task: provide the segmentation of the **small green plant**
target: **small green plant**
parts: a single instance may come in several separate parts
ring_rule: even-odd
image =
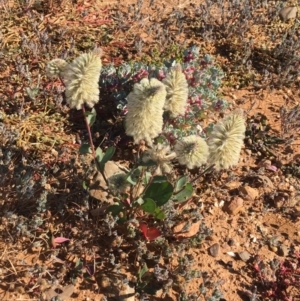
[[[159,69],[152,67],[142,68],[135,74],[128,65],[123,65],[113,79],[110,69],[102,71],[100,83],[107,88],[106,94],[110,89],[109,83],[117,82],[111,93],[116,96],[117,106],[124,114],[126,132],[138,146],[137,156],[129,170],[117,173],[106,178],[106,164],[114,155],[115,147],[108,147],[105,152],[100,147],[94,148],[91,129],[97,117],[96,110],[92,107],[100,100],[95,98],[99,91],[95,79],[100,75],[101,65],[99,58],[100,50],[81,56],[68,65],[54,59],[49,65],[50,76],[56,75],[61,77],[66,86],[67,103],[72,107],[83,110],[86,126],[89,136],[89,144],[82,144],[78,151],[82,154],[92,153],[97,170],[101,173],[108,189],[114,196],[114,203],[105,209],[106,217],[104,221],[108,228],[111,236],[113,232],[118,237],[117,231],[111,232],[118,226],[124,230],[127,241],[140,237],[162,250],[170,243],[169,239],[175,238],[194,237],[190,241],[191,246],[201,242],[202,238],[208,233],[202,221],[201,215],[196,211],[186,211],[181,208],[193,200],[193,184],[199,177],[190,178],[186,170],[182,172],[179,166],[184,166],[188,169],[198,168],[201,175],[214,168],[218,170],[237,165],[245,133],[245,123],[242,113],[234,112],[204,131],[199,124],[207,114],[225,109],[226,105],[217,95],[217,89],[220,84],[221,71],[213,66],[212,59],[207,56],[200,63],[197,61],[198,49],[192,48],[184,53],[184,60],[182,64],[174,62]],[[169,271],[156,265],[154,273],[149,272],[145,262],[138,274],[137,290],[143,293],[153,294],[153,279],[166,293],[170,287],[181,288],[180,279],[185,275],[186,280],[199,276],[197,272],[190,273],[186,269],[192,259],[185,258],[176,271]],[[139,241],[136,257],[138,261],[157,256],[149,254],[150,250]],[[174,283],[169,283],[162,275],[162,271],[170,275]],[[129,93],[122,101],[115,93],[116,89],[120,93]],[[115,265],[115,255],[111,254],[110,264]],[[89,112],[85,111],[84,103],[93,109]],[[53,68],[56,62],[60,63],[57,68]],[[121,245],[123,238],[116,244]],[[166,253],[166,259],[171,255]],[[176,248],[181,249],[180,244]]]

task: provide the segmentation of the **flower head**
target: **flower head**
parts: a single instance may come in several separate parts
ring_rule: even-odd
[[[154,161],[157,165],[157,171],[156,169],[157,174],[167,174],[171,173],[171,167],[168,163],[173,159],[176,157],[176,153],[171,151],[170,147],[171,146],[162,144],[158,144],[153,147],[153,148],[148,150],[143,154],[142,161],[146,163],[150,161],[150,160]]]
[[[124,173],[118,173],[113,175],[107,179],[109,189],[115,194],[123,193],[126,192],[127,188],[129,187],[129,183],[127,181],[127,175]]]
[[[183,138],[175,144],[174,149],[178,159],[179,163],[188,167],[186,168],[192,169],[196,167],[200,167],[202,165],[206,163],[208,156],[208,147],[204,139],[195,135],[191,135]]]
[[[165,104],[164,109],[170,112],[172,117],[176,117],[185,113],[185,109],[187,104],[188,94],[188,84],[185,76],[179,63],[172,68],[170,72],[167,76],[163,81],[166,87],[167,95]]]
[[[56,78],[62,76],[63,76],[64,71],[65,71],[68,64],[65,60],[61,59],[53,59],[47,64],[46,69],[46,75],[51,78]]]
[[[241,149],[243,145],[243,141],[245,137],[245,120],[241,113],[236,112],[222,119],[215,125],[211,134],[208,140],[208,143],[210,155],[208,160],[210,164],[214,164],[217,170],[230,168],[238,163]]]
[[[140,82],[135,84],[132,91],[127,98],[128,102],[127,109],[128,107],[128,112],[126,116],[126,135],[133,136],[135,143],[139,143],[143,139],[150,145],[152,145],[152,139],[156,137],[161,133],[163,125],[163,108],[166,96],[166,90],[164,85],[158,80],[154,78],[149,79],[144,77]]]
[[[64,74],[64,78],[66,83],[66,98],[67,102],[71,108],[81,109],[82,105],[85,103],[92,108],[99,100],[99,92],[100,94],[98,83],[102,66],[102,63],[100,58],[98,49],[96,49],[88,53],[85,53],[76,58],[68,67]]]

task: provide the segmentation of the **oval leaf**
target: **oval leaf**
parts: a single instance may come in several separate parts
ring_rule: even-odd
[[[178,193],[174,195],[173,199],[175,203],[176,202],[183,202],[190,198],[193,193],[193,187],[191,183],[187,183],[184,189]]]
[[[101,161],[101,163],[105,164],[106,163],[112,158],[115,152],[115,147],[112,146],[108,148],[105,153]]]
[[[101,148],[99,147],[97,147],[96,152],[96,156],[97,160],[99,163],[103,160],[104,156],[104,154]]]
[[[91,149],[89,144],[82,144],[79,149],[79,153],[83,154],[90,153],[91,153]]]
[[[157,206],[162,206],[168,202],[168,201],[171,197],[173,193],[173,187],[171,183],[167,181],[164,182],[153,183],[151,183],[149,187],[147,189],[145,193],[145,198],[149,198],[154,200]]]
[[[66,241],[69,241],[69,239],[64,237],[58,237],[54,238],[55,243],[62,243]]]
[[[161,236],[161,233],[159,229],[155,227],[148,228],[147,224],[143,223],[142,222],[139,226],[139,227],[143,234],[146,239],[150,241],[153,240],[154,240],[160,236]]]
[[[150,213],[154,213],[156,208],[156,204],[155,203],[152,199],[148,198],[146,198],[145,200],[144,198],[144,202],[141,206],[141,207],[145,212]]]
[[[179,178],[176,183],[176,191],[178,191],[183,188],[186,183],[187,179],[186,180],[186,176],[183,176]]]
[[[52,246],[55,248],[57,244],[64,243],[62,242],[69,241],[69,240],[68,238],[60,237],[55,237],[57,238],[52,237]]]
[[[159,229],[155,227],[150,227],[152,228],[148,228],[147,234],[147,238],[149,241],[154,240],[162,235],[161,234],[161,233]]]

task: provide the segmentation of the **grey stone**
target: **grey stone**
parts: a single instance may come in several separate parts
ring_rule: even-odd
[[[219,245],[220,244],[216,243],[214,244],[210,247],[209,248],[208,250],[210,255],[214,257],[217,257],[219,252]]]
[[[238,255],[241,260],[245,262],[246,262],[251,258],[251,254],[250,253],[246,251],[241,251],[243,252],[239,252]]]
[[[94,178],[91,183],[89,191],[90,196],[102,202],[105,201],[110,202],[108,203],[113,203],[112,196],[107,192],[107,188],[108,188],[104,179],[103,178],[102,174],[98,171],[96,175]],[[115,174],[116,174],[124,172],[116,163],[112,161],[108,161],[105,165],[105,175],[107,179]]]
[[[279,16],[282,21],[286,22],[287,20],[296,18],[297,14],[297,7],[286,7],[282,8],[279,12]]]

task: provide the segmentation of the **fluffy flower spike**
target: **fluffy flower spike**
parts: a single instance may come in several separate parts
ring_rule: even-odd
[[[179,163],[188,167],[186,168],[192,169],[196,167],[199,167],[207,162],[208,154],[209,156],[208,150],[208,146],[203,138],[195,135],[191,135],[183,138],[175,144],[174,149],[178,159]]]
[[[245,136],[245,130],[246,130],[244,117],[241,113],[235,112],[221,120],[215,125],[211,134],[208,140],[209,149],[210,155],[208,160],[210,164],[214,164],[217,170],[223,169],[227,169],[238,164],[239,159],[241,150]]]
[[[82,106],[85,102],[91,109],[99,100],[99,95],[100,93],[98,83],[101,70],[102,64],[100,57],[101,52],[97,47],[95,50],[88,53],[85,53],[76,58],[68,67],[64,74],[64,77],[66,85],[66,98],[67,102],[71,108],[81,109]]]
[[[176,117],[185,113],[187,103],[188,95],[188,84],[185,76],[179,63],[172,68],[170,72],[167,76],[163,81],[166,87],[167,95],[165,104],[164,109],[170,112],[172,117]]]
[[[161,133],[163,125],[163,108],[166,96],[166,90],[164,84],[154,78],[149,79],[144,77],[140,82],[135,84],[132,91],[127,98],[128,102],[127,109],[128,107],[128,112],[126,116],[126,134],[133,137],[135,143],[139,143],[143,138],[151,147],[152,143],[152,139],[156,137]]]
[[[128,187],[129,187],[129,183],[127,181],[127,175],[124,173],[117,173],[108,178],[108,185],[110,189],[114,194],[125,193]]]
[[[176,153],[171,151],[170,147],[171,146],[162,144],[158,144],[153,147],[153,148],[148,150],[143,154],[142,161],[146,163],[150,161],[151,160],[155,162],[156,162],[157,166],[157,171],[156,169],[157,174],[167,174],[171,173],[172,169],[170,165],[168,163],[176,157]]]
[[[50,78],[55,78],[62,77],[64,72],[66,69],[68,64],[65,60],[61,59],[53,59],[47,64],[46,69],[45,71],[47,76]]]

